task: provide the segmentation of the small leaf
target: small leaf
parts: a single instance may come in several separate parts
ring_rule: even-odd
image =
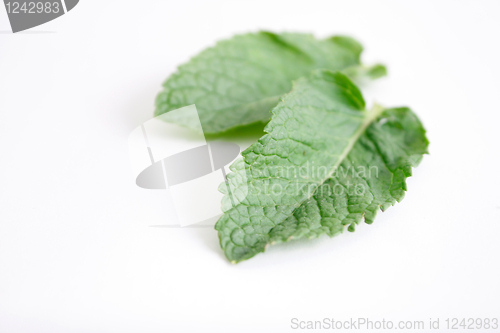
[[[318,69],[343,70],[349,68],[349,72],[356,76],[363,75],[373,78],[383,74],[381,65],[375,65],[378,75],[373,75],[367,67],[359,70],[362,46],[352,38],[339,36],[319,40],[308,34],[290,33],[275,34],[268,32],[261,32],[234,36],[230,39],[221,41],[213,47],[206,49],[182,66],[163,83],[164,89],[157,97],[155,115],[159,115],[178,108],[192,104],[196,105],[205,134],[217,134],[233,128],[259,122],[267,122],[270,118],[270,110],[276,106],[281,96],[291,90],[292,81],[309,74],[313,70]],[[194,129],[198,120],[172,114],[169,121]]]
[[[295,82],[293,88],[272,111],[272,119],[266,127],[264,136],[242,153],[243,157],[233,164],[226,183],[221,184],[220,189],[225,195],[222,203],[224,214],[216,224],[222,248],[230,261],[239,262],[264,251],[267,245],[302,238],[314,238],[324,234],[331,236],[339,234],[347,227],[352,232],[362,219],[369,224],[374,221],[378,209],[384,210],[403,199],[406,188],[406,181],[427,151],[428,142],[422,125],[414,113],[408,108],[385,109],[377,105],[370,111],[365,110],[365,102],[358,88],[342,73],[322,70]]]

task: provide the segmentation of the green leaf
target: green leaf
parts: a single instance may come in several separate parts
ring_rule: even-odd
[[[292,81],[309,74],[312,70],[319,69],[342,70],[349,68],[349,72],[355,76],[364,75],[374,78],[378,76],[370,72],[370,68],[356,69],[360,64],[361,45],[352,38],[337,36],[319,40],[308,34],[290,33],[275,34],[268,31],[234,36],[230,39],[218,42],[215,47],[208,48],[182,66],[163,83],[164,89],[157,97],[155,115],[159,115],[184,106],[195,104],[199,114],[204,133],[209,134],[221,133],[233,128],[259,122],[267,122],[270,118],[270,110],[276,106],[280,97],[291,90]],[[195,129],[198,120],[179,116],[171,115],[168,121]],[[385,68],[379,64],[372,68],[377,71],[379,76],[385,72]]]
[[[385,109],[377,105],[369,111],[365,110],[365,102],[358,88],[342,73],[321,70],[314,72],[310,77],[297,80],[292,89],[272,111],[272,119],[266,127],[264,136],[242,153],[243,158],[236,161],[230,168],[226,183],[221,184],[220,189],[225,195],[222,204],[224,214],[216,224],[221,245],[228,259],[233,263],[250,258],[263,251],[268,245],[303,238],[314,238],[324,234],[331,236],[341,233],[346,226],[351,232],[363,217],[366,223],[372,223],[379,208],[384,210],[402,200],[407,187],[406,181],[427,151],[428,142],[422,125],[414,113],[408,108]]]

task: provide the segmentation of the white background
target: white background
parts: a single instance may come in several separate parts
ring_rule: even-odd
[[[429,318],[441,318],[441,329],[446,318],[500,318],[500,208],[499,153],[500,3],[484,1],[390,1],[248,1],[228,2],[158,1],[110,2],[83,0],[68,15],[23,33],[11,34],[4,8],[0,8],[0,204],[0,332],[292,332],[290,319],[313,320],[367,317],[373,320],[423,320],[428,325]],[[385,62],[390,75],[364,88],[367,101],[390,106],[410,106],[420,116],[428,131],[430,151],[408,182],[409,190],[403,202],[380,214],[372,226],[361,224],[355,233],[281,245],[236,266],[228,263],[219,247],[216,232],[210,228],[175,229],[149,227],[173,220],[165,192],[137,189],[128,165],[127,136],[131,130],[152,117],[154,99],[163,80],[180,64],[219,39],[258,29],[305,31],[322,38],[334,34],[350,34],[365,44],[364,62]]]

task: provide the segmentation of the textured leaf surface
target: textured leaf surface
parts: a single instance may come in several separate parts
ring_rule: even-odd
[[[375,78],[385,74],[385,68],[379,64],[373,67],[359,67],[362,48],[360,44],[351,38],[338,36],[320,40],[315,39],[312,35],[293,33],[276,34],[267,32],[238,35],[230,39],[218,42],[215,47],[208,48],[182,66],[164,82],[164,90],[157,96],[155,115],[159,115],[172,110],[192,104],[196,105],[205,134],[220,133],[232,128],[258,122],[267,122],[270,118],[270,112],[277,104],[282,95],[290,91],[293,80],[309,75],[312,70],[318,69],[341,70],[349,68],[349,72],[355,76],[364,76]],[[197,128],[192,123],[193,119],[172,115],[169,121],[192,128]]]
[[[406,178],[412,175],[412,167],[417,166],[427,150],[428,143],[423,126],[413,112],[407,108],[384,109],[378,105],[369,111],[365,111],[365,102],[357,87],[345,76],[338,72],[318,71],[308,78],[298,80],[292,89],[272,111],[272,119],[265,129],[266,135],[242,153],[243,158],[233,164],[226,183],[221,184],[220,190],[225,194],[222,205],[224,214],[216,224],[222,248],[230,261],[237,262],[247,259],[264,250],[267,245],[302,238],[313,238],[325,234],[333,236],[348,228],[351,232],[364,216],[365,223],[372,223],[379,208],[384,210],[403,199],[406,188]]]

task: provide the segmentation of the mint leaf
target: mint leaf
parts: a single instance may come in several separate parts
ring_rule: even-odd
[[[352,232],[363,218],[368,225],[373,222],[379,208],[384,210],[402,200],[406,189],[406,178],[412,175],[412,168],[418,165],[427,150],[428,143],[423,126],[413,112],[407,108],[385,109],[377,105],[369,111],[365,110],[365,102],[358,88],[342,73],[322,70],[295,82],[293,88],[272,111],[272,119],[266,127],[264,136],[242,153],[243,158],[236,161],[230,168],[226,183],[221,184],[220,189],[225,195],[222,204],[224,214],[216,224],[221,245],[228,259],[234,263],[250,258],[263,251],[268,245],[303,238],[314,238],[324,234],[331,236],[341,233],[346,226]]]
[[[373,66],[362,66],[364,65],[350,67],[344,70],[343,69],[343,73],[352,79],[357,80],[361,80],[365,78],[372,79],[376,79],[387,75],[387,71],[385,66],[378,64]]]
[[[318,69],[343,70],[349,68],[349,72],[354,76],[365,75],[375,77],[385,74],[385,67],[378,65],[372,68],[378,75],[372,75],[370,68],[356,69],[360,64],[361,45],[352,38],[338,36],[319,40],[308,34],[290,33],[275,34],[268,32],[261,32],[234,36],[230,39],[221,41],[213,47],[206,49],[182,66],[163,83],[164,89],[156,98],[156,116],[187,105],[196,104],[203,129],[205,134],[217,134],[232,128],[259,122],[267,122],[270,118],[270,110],[277,105],[281,96],[291,90],[292,80],[308,75],[313,70]],[[171,115],[169,121],[194,129],[197,121],[181,116]]]

